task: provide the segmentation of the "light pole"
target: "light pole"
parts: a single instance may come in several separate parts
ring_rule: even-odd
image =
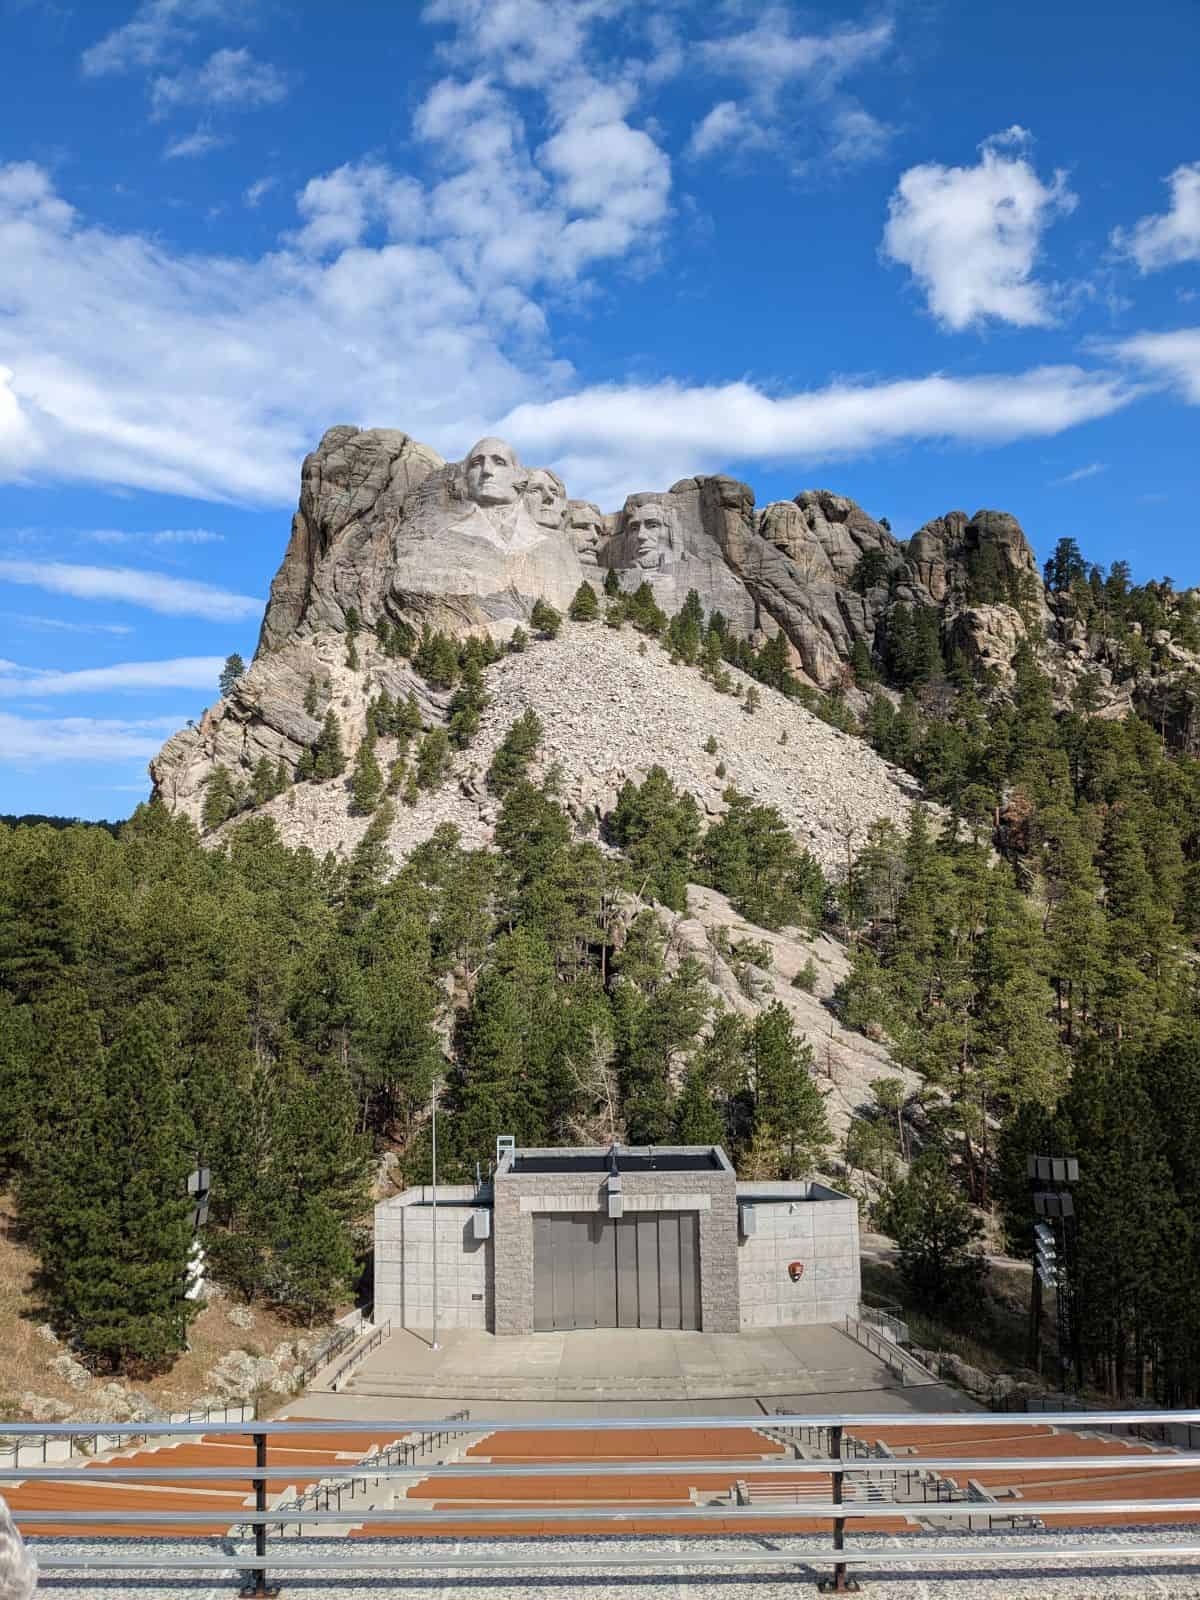
[[[437,1205],[437,1105],[439,1084],[436,1076],[433,1081],[431,1113],[432,1127],[432,1327],[431,1350],[439,1350],[438,1333],[438,1228]]]

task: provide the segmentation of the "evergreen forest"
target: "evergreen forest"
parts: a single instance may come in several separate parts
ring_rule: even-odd
[[[485,696],[486,655],[431,636],[391,640],[428,680],[456,690],[447,728],[423,728],[412,703],[376,706],[364,748],[347,753],[330,718],[298,782],[346,773],[352,806],[372,820],[348,862],[284,846],[269,818],[237,816],[255,798],[218,785],[214,841],[152,802],[115,830],[17,819],[0,827],[0,1174],[39,1257],[47,1312],[95,1362],[123,1371],[165,1366],[182,1346],[192,1305],[180,1295],[191,1234],[185,1176],[200,1161],[214,1172],[205,1246],[221,1283],[309,1320],[326,1315],[358,1286],[374,1160],[393,1149],[409,1182],[428,1178],[430,1097],[439,1094],[446,1179],[485,1176],[498,1132],[524,1143],[722,1141],[745,1176],[789,1178],[820,1170],[855,1185],[875,1220],[894,1233],[915,1294],[968,1321],[978,1307],[978,1240],[989,1216],[1017,1254],[1032,1250],[1028,1154],[1073,1154],[1081,1164],[1068,1247],[1074,1381],[1113,1396],[1192,1404],[1200,1394],[1200,1035],[1196,983],[1200,906],[1200,770],[1188,715],[1097,717],[1084,682],[1065,698],[1032,647],[1022,645],[1004,689],[947,653],[932,616],[901,616],[875,653],[857,652],[843,690],[819,695],[793,678],[778,640],[753,651],[692,601],[668,619],[646,593],[576,599],[574,622],[637,629],[754,712],[759,695],[733,668],[863,737],[919,778],[928,797],[903,830],[882,822],[854,844],[836,882],[793,839],[786,816],[730,789],[724,816],[709,824],[660,767],[624,787],[597,837],[567,814],[532,711],[513,723],[486,777],[501,807],[492,849],[470,849],[445,825],[397,867],[384,848],[395,806],[442,781],[451,749],[470,743]],[[747,1018],[720,1008],[697,963],[672,949],[669,913],[684,908],[688,882],[711,884],[761,928],[824,929],[847,944],[852,966],[833,1003],[845,1023],[883,1042],[922,1082],[915,1096],[881,1078],[842,1148],[834,1148],[814,1076],[813,1050],[778,1004]],[[1057,617],[1102,635],[1117,671],[1144,672],[1149,638],[1189,643],[1197,622],[1189,599],[1089,567],[1064,540],[1046,574]],[[401,762],[385,774],[375,739],[401,739]],[[561,619],[546,606],[534,634],[553,638]],[[292,776],[264,771],[264,794]]]

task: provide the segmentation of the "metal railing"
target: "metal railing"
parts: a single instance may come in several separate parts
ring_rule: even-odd
[[[389,1336],[391,1331],[390,1319],[375,1328],[362,1344],[352,1349],[349,1354],[326,1380],[329,1389],[336,1392],[339,1382]]]
[[[185,1412],[172,1413],[161,1421],[149,1420],[136,1424],[95,1423],[79,1424],[79,1433],[68,1433],[60,1424],[0,1424],[0,1469],[20,1467],[23,1461],[46,1465],[54,1458],[69,1460],[76,1456],[91,1457],[116,1447],[106,1441],[120,1439],[124,1449],[129,1444],[169,1435],[178,1424],[191,1423],[217,1424],[228,1421],[244,1421],[254,1419],[256,1406],[251,1402],[232,1402],[207,1408],[193,1408]],[[56,1441],[59,1449],[51,1450]]]
[[[893,1376],[897,1377],[903,1386],[938,1383],[938,1378],[913,1357],[906,1352],[891,1338],[856,1318],[847,1315],[840,1325],[845,1334],[879,1359]]]
[[[292,1375],[292,1381],[299,1388],[305,1387],[312,1376],[355,1341],[361,1332],[361,1324],[349,1327],[343,1327],[323,1346],[318,1348]]]
[[[444,1438],[450,1433],[484,1435],[519,1429],[523,1433],[644,1431],[646,1417],[476,1420],[456,1418],[362,1424],[352,1420],[159,1425],[153,1435],[178,1439],[216,1433],[255,1443],[254,1467],[94,1464],[86,1476],[94,1483],[146,1480],[184,1485],[240,1476],[254,1487],[255,1510],[238,1515],[237,1525],[253,1528],[254,1554],[158,1555],[143,1548],[124,1556],[114,1553],[110,1536],[93,1552],[37,1551],[42,1571],[158,1571],[250,1574],[243,1595],[268,1596],[268,1573],[304,1573],[493,1571],[715,1567],[811,1568],[821,1557],[814,1548],[772,1548],[760,1537],[764,1521],[796,1519],[796,1505],[673,1504],[540,1502],[494,1510],[470,1506],[441,1511],[414,1504],[368,1508],[372,1525],[403,1524],[406,1542],[393,1553],[357,1555],[344,1543],[335,1557],[268,1552],[268,1531],[280,1524],[279,1510],[266,1507],[269,1482],[294,1479],[297,1467],[270,1465],[269,1443],[286,1444],[289,1435],[358,1431]],[[828,1454],[815,1458],[625,1461],[604,1456],[583,1462],[472,1461],[437,1465],[437,1476],[516,1478],[700,1473],[728,1473],[730,1488],[748,1474],[818,1474],[830,1479],[830,1499],[804,1500],[803,1519],[830,1521],[832,1573],[821,1587],[846,1593],[849,1568],[958,1567],[977,1561],[1058,1563],[1084,1559],[1096,1568],[1132,1558],[1144,1564],[1155,1557],[1200,1564],[1200,1535],[1078,1543],[1046,1533],[1019,1545],[1014,1539],[973,1546],[940,1534],[932,1544],[916,1535],[890,1538],[886,1547],[847,1545],[847,1527],[864,1518],[927,1520],[928,1503],[896,1498],[901,1475],[1044,1468],[1060,1458],[1011,1453],[1014,1440],[1004,1440],[1005,1455],[893,1457],[854,1435],[914,1426],[981,1432],[1012,1427],[1010,1418],[993,1413],[890,1414],[816,1416],[780,1413],[767,1424],[760,1415],[656,1418],[672,1431],[778,1428],[787,1437],[826,1443]],[[516,1553],[464,1554],[457,1529],[454,1550],[440,1555],[412,1553],[413,1528],[437,1535],[441,1527],[468,1521],[484,1540],[490,1528],[608,1522],[620,1534],[624,1523],[663,1524],[671,1543],[654,1550],[590,1548],[581,1555],[544,1542]],[[151,1535],[156,1527],[212,1526],[215,1512],[206,1510],[120,1511],[17,1510],[13,1518],[27,1534],[40,1527],[124,1526]],[[1200,1522],[1200,1497],[1041,1501],[1035,1497],[1012,1504],[1025,1520],[1045,1515],[1114,1518],[1153,1511],[1183,1524]],[[714,1520],[725,1533],[745,1516],[753,1527],[753,1548],[679,1550],[680,1523],[702,1534]],[[1162,1450],[1120,1457],[1121,1473],[1200,1467],[1200,1452]],[[80,1480],[77,1472],[60,1464],[0,1470],[0,1481]],[[302,1523],[315,1528],[362,1524],[366,1508],[305,1511]],[[984,1509],[977,1498],[936,1503],[936,1521],[968,1522]],[[7,1425],[12,1434],[76,1437],[95,1433],[91,1425]],[[891,1498],[846,1496],[859,1474],[890,1477]],[[1113,1454],[1071,1455],[1071,1472],[1114,1471]],[[412,1476],[412,1458],[400,1463],[373,1462],[368,1476],[382,1480]],[[1093,1413],[1088,1422],[1116,1426],[1143,1423],[1144,1411]],[[327,1484],[364,1477],[361,1462],[318,1469]],[[1043,1413],[1044,1423],[1078,1429],[1079,1413]],[[106,1433],[126,1438],[145,1436],[144,1423],[108,1426]],[[1200,1424],[1200,1411],[1161,1414],[1172,1425]],[[847,1453],[857,1446],[871,1452],[865,1459]]]
[[[331,1511],[333,1499],[341,1512],[343,1493],[349,1493],[352,1498],[360,1489],[365,1492],[368,1481],[373,1480],[377,1487],[381,1478],[392,1474],[383,1470],[404,1463],[410,1473],[417,1469],[417,1456],[448,1442],[463,1430],[455,1425],[469,1420],[470,1411],[465,1409],[445,1419],[436,1432],[423,1432],[415,1438],[402,1438],[356,1463],[356,1475],[348,1480],[323,1477],[321,1481],[293,1499],[271,1508],[276,1512],[287,1511],[292,1513],[277,1524],[278,1536],[284,1537],[288,1526],[296,1525],[297,1536],[301,1535],[307,1509]]]

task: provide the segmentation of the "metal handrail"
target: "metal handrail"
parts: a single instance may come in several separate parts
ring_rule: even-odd
[[[348,1356],[327,1379],[328,1388],[335,1391],[339,1379],[356,1366],[391,1334],[391,1324],[389,1319],[374,1329],[369,1338],[360,1346],[351,1350]]]
[[[846,1316],[841,1325],[845,1334],[881,1360],[891,1373],[900,1379],[902,1386],[938,1383],[937,1377],[903,1349],[892,1339],[884,1337],[858,1318]]]
[[[356,1464],[320,1469],[329,1482],[411,1474],[412,1466],[387,1459],[443,1437],[513,1430],[549,1434],[582,1426],[601,1432],[645,1429],[646,1418],[472,1420],[462,1416],[356,1425],[356,1419],[159,1424],[153,1436],[193,1437],[202,1433],[254,1438],[255,1466],[231,1473],[230,1467],[161,1468],[163,1481],[241,1476],[254,1486],[255,1510],[239,1512],[232,1527],[254,1529],[254,1556],[116,1556],[107,1544],[96,1554],[47,1553],[40,1565],[47,1571],[77,1568],[249,1572],[254,1576],[244,1595],[266,1596],[268,1568],[345,1574],[356,1569],[425,1571],[521,1569],[538,1566],[607,1568],[700,1565],[812,1566],[813,1548],[800,1551],[603,1553],[576,1558],[530,1552],[484,1557],[458,1554],[436,1557],[399,1552],[378,1557],[350,1555],[345,1546],[335,1560],[267,1554],[268,1530],[299,1521],[319,1528],[371,1521],[437,1529],[466,1519],[480,1526],[582,1521],[612,1523],[614,1533],[629,1523],[693,1523],[699,1533],[713,1520],[786,1521],[797,1516],[795,1505],[566,1505],[438,1510],[415,1506],[342,1509],[267,1508],[267,1482],[295,1475],[296,1466],[270,1467],[268,1443],[299,1433],[366,1431],[418,1435]],[[889,1548],[846,1548],[846,1528],[867,1517],[921,1518],[923,1501],[845,1497],[857,1477],[888,1474],[896,1481],[941,1470],[959,1473],[1027,1466],[1095,1470],[1200,1467],[1200,1452],[1056,1457],[1025,1455],[955,1458],[868,1455],[865,1460],[848,1459],[845,1450],[858,1444],[849,1430],[911,1426],[987,1430],[1013,1426],[1009,1418],[993,1413],[940,1413],[906,1419],[893,1412],[853,1416],[779,1415],[770,1424],[828,1441],[827,1457],[776,1462],[588,1462],[581,1470],[594,1475],[689,1470],[729,1473],[731,1483],[743,1471],[823,1474],[830,1479],[831,1497],[803,1502],[803,1516],[832,1522],[833,1589],[846,1590],[848,1568],[919,1561],[942,1565],[978,1560],[1087,1559],[1094,1563],[1138,1557],[1200,1558],[1200,1542],[1165,1539],[1155,1543],[1072,1545],[1047,1537],[1035,1546],[931,1547],[901,1540]],[[1149,1511],[1197,1521],[1200,1497],[991,1502],[990,1514],[1072,1515],[1093,1519]],[[40,1525],[159,1527],[199,1526],[221,1520],[212,1510],[16,1511],[14,1520],[33,1531]],[[538,1465],[476,1462],[438,1466],[437,1473],[506,1477],[569,1473],[574,1463],[557,1467],[552,1460]],[[673,1429],[765,1428],[764,1417],[672,1417],[665,1425]],[[98,1432],[93,1424],[11,1424],[13,1435],[76,1436]],[[937,1503],[937,1517],[951,1521],[980,1515],[980,1502],[966,1498]],[[93,1464],[88,1481],[158,1475],[153,1469]],[[49,1467],[0,1471],[2,1480],[75,1477],[70,1471]],[[1146,1418],[1143,1410],[1089,1414],[1088,1424],[1132,1425]],[[146,1424],[114,1424],[103,1429],[107,1436],[145,1437]],[[1043,1413],[1043,1422],[1079,1428],[1079,1413]],[[1166,1423],[1200,1423],[1200,1412],[1160,1413]]]

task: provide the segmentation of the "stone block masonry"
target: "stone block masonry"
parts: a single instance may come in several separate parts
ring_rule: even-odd
[[[755,1229],[738,1243],[741,1326],[747,1330],[777,1326],[833,1323],[858,1314],[861,1286],[857,1202],[817,1183],[739,1183],[739,1203],[753,1205]],[[796,1278],[789,1270],[796,1266],[802,1269]]]

